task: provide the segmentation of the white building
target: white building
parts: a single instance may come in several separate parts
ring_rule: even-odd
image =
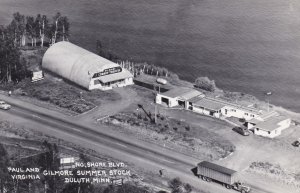
[[[222,116],[227,117],[233,117],[248,120],[257,117],[261,114],[261,111],[257,109],[252,107],[248,107],[235,103],[231,103],[223,100],[207,97],[193,97],[195,98],[190,99],[188,105],[189,103],[189,105],[188,109],[192,110],[192,111],[206,115],[212,116],[218,118]]]
[[[163,93],[158,93],[156,96],[156,103],[159,104],[164,104],[169,107],[181,106],[185,108],[187,108],[188,104],[187,105],[188,100],[194,97],[199,96],[200,96],[204,95],[200,92],[191,88],[183,87],[179,87],[175,88]]]
[[[220,118],[221,114],[221,110],[225,107],[225,105],[218,102],[216,102],[212,100],[210,100],[206,97],[194,97],[188,101],[188,109],[194,112],[201,114],[218,118]]]
[[[272,116],[265,119],[266,120],[256,119],[252,119],[247,122],[247,125],[248,129],[253,130],[254,134],[266,137],[273,138],[280,135],[281,134],[283,130],[287,129],[291,124],[291,119],[287,117],[280,115],[275,115],[277,116]]]
[[[254,105],[243,105],[239,103],[234,103],[219,99],[207,97],[200,92],[191,88],[179,87],[180,88],[175,88],[164,93],[158,93],[156,97],[156,103],[160,104],[164,104],[170,107],[181,106],[188,110],[201,114],[217,118],[225,117],[233,117],[246,120],[246,124],[249,129],[253,130],[254,134],[272,138],[280,135],[283,130],[289,127],[291,123],[291,119],[280,115],[276,111],[268,112],[264,112],[256,108],[252,107]]]
[[[122,68],[117,64],[95,54],[73,44],[69,42],[59,42],[53,45],[48,49],[44,55],[42,62],[42,66],[43,68],[52,72],[89,90],[96,89],[106,90],[111,89],[114,87],[121,87],[133,84],[133,75],[127,70]]]

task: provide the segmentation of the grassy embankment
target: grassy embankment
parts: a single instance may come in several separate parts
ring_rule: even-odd
[[[120,130],[141,140],[145,140],[154,142],[160,145],[192,156],[201,159],[210,160],[214,160],[228,156],[231,153],[235,151],[235,146],[231,142],[207,128],[194,127],[185,121],[176,119],[160,114],[157,115],[156,123],[154,120],[155,115],[149,112],[148,115],[142,112],[134,113],[123,113],[117,114],[101,121],[101,123],[117,126]]]
[[[74,113],[82,113],[90,110],[97,106],[100,106],[102,102],[109,101],[115,101],[120,99],[119,95],[113,91],[106,91],[106,92],[98,90],[90,91],[81,88],[74,85],[65,84],[64,80],[53,77],[49,75],[46,75],[45,80],[33,83],[28,79],[23,80],[17,84],[13,84],[1,85],[1,89],[6,90],[12,90],[13,96],[21,97],[28,100],[36,99],[39,101],[33,101],[33,103],[40,101],[43,102],[49,103],[53,105],[73,112]]]
[[[298,173],[291,171],[287,170],[283,168],[278,164],[274,164],[267,162],[253,162],[249,167],[247,170],[249,172],[254,173],[265,176],[272,179],[273,180],[282,183],[289,184],[293,185],[297,187],[300,187],[300,173]]]

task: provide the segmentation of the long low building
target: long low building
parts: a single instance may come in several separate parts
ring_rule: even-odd
[[[42,62],[42,67],[56,74],[89,90],[95,89],[108,90],[114,87],[121,87],[133,84],[133,75],[127,70],[123,68],[119,65],[80,47],[69,42],[63,41],[64,42],[59,42],[53,45],[49,48],[44,55]]]
[[[251,107],[244,106],[236,103],[233,103],[218,99],[209,97],[207,97],[202,93],[194,89],[185,87],[178,87],[163,93],[158,93],[156,97],[156,103],[161,104],[165,104],[169,107],[181,106],[188,110],[205,115],[220,118],[221,116],[228,117],[244,118],[245,120],[249,120],[253,118],[258,117],[261,113],[261,111],[255,108]]]
[[[273,111],[269,112],[265,112],[259,109],[255,108],[251,106],[247,106],[241,103],[234,103],[223,100],[216,98],[207,97],[202,93],[196,90],[191,88],[182,87],[178,87],[163,93],[158,93],[156,97],[156,103],[160,104],[164,104],[170,107],[174,107],[178,106],[183,108],[204,115],[219,118],[233,117],[246,120],[246,126],[256,134],[266,137],[273,138],[280,135],[283,130],[289,127],[291,123],[291,119],[287,117],[279,115],[277,112]]]
[[[188,109],[198,113],[219,118],[222,116],[227,117],[234,117],[247,120],[257,117],[261,114],[261,111],[252,107],[249,107],[245,106],[235,103],[233,103],[222,100],[209,97],[196,96],[188,101]]]

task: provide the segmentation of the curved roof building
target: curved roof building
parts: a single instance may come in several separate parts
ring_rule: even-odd
[[[53,45],[48,49],[44,55],[42,62],[42,66],[46,69],[87,89],[89,90],[94,89],[99,89],[106,90],[110,89],[114,87],[120,87],[128,85],[133,84],[133,75],[127,70],[122,68],[117,64],[95,54],[91,52],[73,44],[69,42],[59,42]]]

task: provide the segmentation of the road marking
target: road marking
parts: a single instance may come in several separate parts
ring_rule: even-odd
[[[33,114],[32,117],[39,118],[41,119],[42,118],[37,115]]]
[[[176,163],[165,159],[160,159],[163,161],[171,163]]]
[[[127,147],[127,146],[119,143],[115,143],[120,146],[128,148]]]

